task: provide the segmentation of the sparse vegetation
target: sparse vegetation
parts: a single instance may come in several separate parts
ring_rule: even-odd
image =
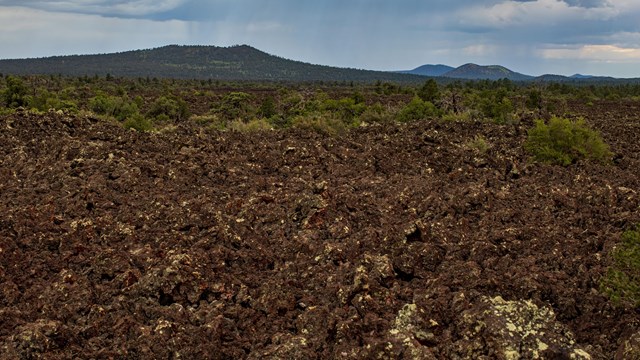
[[[314,131],[324,134],[333,136],[344,133],[347,129],[347,125],[341,120],[334,117],[322,115],[323,114],[309,114],[311,115],[299,116],[293,119],[292,124],[293,127],[303,129]]]
[[[630,305],[634,307],[640,307],[640,225],[634,229],[626,231],[622,234],[621,241],[612,252],[612,264],[608,269],[600,284],[601,291],[605,293],[615,305]]]
[[[36,76],[0,80],[0,95],[19,94],[22,106],[0,100],[3,151],[1,181],[5,219],[0,220],[0,257],[7,261],[0,297],[6,306],[2,347],[42,358],[142,356],[166,350],[162,339],[179,339],[159,357],[217,355],[227,358],[259,357],[330,358],[346,353],[355,358],[373,358],[386,348],[388,358],[479,357],[507,353],[493,346],[507,339],[514,349],[533,347],[538,357],[553,356],[573,348],[615,353],[631,325],[638,322],[638,227],[626,233],[610,254],[610,234],[619,232],[621,224],[638,223],[639,150],[635,134],[640,104],[629,97],[610,100],[617,93],[588,88],[592,105],[577,96],[574,88],[492,82],[406,84],[312,83],[255,83],[137,78]],[[194,325],[193,318],[165,315],[194,306],[212,319]],[[523,324],[535,329],[540,337],[524,343],[510,330]],[[581,161],[587,159],[605,162],[611,157],[595,126],[620,154],[609,164]],[[535,160],[573,167],[523,165],[538,150],[544,155]],[[105,295],[97,304],[111,310],[101,313],[92,294],[99,287]],[[255,324],[274,323],[269,332],[253,331]],[[519,307],[520,311],[486,313],[496,307]],[[104,348],[127,350],[128,354],[99,352]],[[534,353],[522,352],[514,357],[532,358]],[[527,151],[522,145],[530,127]]]
[[[259,119],[255,118],[247,122],[240,120],[235,120],[229,123],[227,127],[230,130],[238,131],[242,132],[246,132],[265,131],[273,129],[269,122],[263,118]]]
[[[471,140],[466,144],[468,148],[469,148],[475,151],[480,154],[485,154],[489,149],[491,147],[488,141],[481,135],[476,135],[473,140]]]
[[[428,119],[459,122],[487,121],[512,125],[533,118],[571,117],[567,112],[569,101],[578,101],[587,106],[583,99],[588,96],[591,105],[603,99],[633,99],[640,95],[640,86],[624,84],[614,86],[584,87],[551,83],[547,84],[523,85],[506,80],[456,81],[444,85],[433,79],[412,85],[378,81],[372,84],[345,82],[294,84],[225,82],[217,80],[184,80],[141,77],[128,79],[111,76],[80,76],[73,78],[51,75],[22,77],[10,76],[0,78],[1,113],[10,113],[19,107],[40,111],[61,110],[67,113],[92,113],[102,118],[115,119],[124,126],[142,129],[151,127],[158,129],[190,121],[212,130],[228,130],[233,121],[235,127],[243,127],[256,119],[276,130],[295,126],[333,134],[338,134],[364,124],[421,121]],[[608,156],[606,151],[599,152],[600,145],[592,140],[591,133],[578,129],[565,132],[548,131],[550,146],[535,144],[535,131],[545,132],[543,125],[537,125],[527,146],[536,153],[535,160],[565,165],[583,158],[592,159]],[[574,146],[570,149],[558,150],[557,145],[585,140],[585,147]],[[567,136],[572,139],[558,140]]]

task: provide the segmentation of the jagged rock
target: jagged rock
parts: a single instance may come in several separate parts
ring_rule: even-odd
[[[553,310],[545,306],[539,307],[530,301],[507,301],[498,296],[493,298],[484,297],[470,309],[463,312],[459,318],[457,326],[459,339],[450,346],[448,356],[453,359],[463,359],[487,357],[505,360],[562,358],[573,359],[592,359],[591,355],[575,342],[573,334],[564,326],[557,321]]]
[[[640,144],[637,139],[639,103],[633,102],[588,110],[622,160],[613,165],[579,163],[566,168],[527,164],[528,156],[521,147],[528,128],[519,123],[506,127],[486,122],[444,122],[433,119],[404,124],[377,124],[332,137],[297,129],[252,133],[211,131],[187,122],[165,133],[131,132],[113,123],[88,116],[22,111],[0,117],[0,358],[100,359],[171,358],[197,359],[292,358],[308,359],[435,358],[584,357],[583,351],[598,359],[635,357],[639,335],[628,335],[640,319],[636,308],[617,308],[598,289],[622,229],[640,222],[640,199],[634,191],[640,188]],[[483,166],[473,166],[472,154],[462,145],[480,134],[494,147],[483,155]],[[508,164],[519,164],[520,176],[504,175]],[[205,111],[210,111],[208,102],[198,101]]]
[[[623,341],[619,347],[615,355],[615,360],[636,360],[640,359],[640,332],[636,332]]]

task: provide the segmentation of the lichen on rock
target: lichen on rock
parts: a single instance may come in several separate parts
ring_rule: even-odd
[[[556,321],[555,313],[551,308],[544,306],[539,306],[528,300],[507,301],[500,296],[491,298],[483,297],[468,310],[462,313],[457,324],[461,338],[452,344],[448,352],[450,357],[455,359],[474,358],[485,356],[501,359],[538,359],[553,358],[558,356],[571,359],[592,359],[591,355],[577,344],[572,333],[564,326]]]

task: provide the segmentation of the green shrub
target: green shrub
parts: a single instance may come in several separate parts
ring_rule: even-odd
[[[441,120],[447,122],[469,122],[473,121],[474,117],[474,113],[470,110],[466,110],[468,111],[458,112],[460,113],[450,112],[446,113],[441,116]]]
[[[587,126],[583,119],[579,119],[575,121],[563,118],[552,117],[547,125],[541,120],[537,120],[533,128],[529,129],[528,134],[528,138],[524,145],[526,150],[533,155],[533,160],[551,164],[556,164],[566,166],[571,164],[580,159],[588,159],[602,162],[606,162],[612,155],[608,148],[607,144],[603,141],[599,133]]]
[[[281,101],[282,115],[286,118],[293,118],[311,111],[318,110],[313,108],[312,104],[306,104],[302,96],[297,92],[293,92],[290,94],[286,94],[286,97],[283,97]]]
[[[630,230],[623,233],[621,241],[612,252],[613,263],[608,269],[606,274],[602,279],[600,283],[600,288],[611,300],[615,305],[627,304],[636,307],[640,307],[640,225],[634,230]]]
[[[415,120],[419,120],[438,115],[438,109],[432,103],[427,101],[423,101],[419,96],[415,96],[405,107],[401,109],[398,115],[398,120],[402,122],[406,122]]]
[[[433,79],[428,79],[418,91],[417,94],[423,101],[427,101],[436,104],[440,99],[440,94],[437,82]]]
[[[27,88],[24,84],[23,79],[11,76],[6,77],[6,88],[3,93],[3,99],[6,106],[10,108],[15,108],[27,105],[28,100],[27,93]]]
[[[278,114],[271,117],[267,120],[272,127],[278,129],[282,129],[290,127],[292,123],[292,118],[287,118],[281,115],[278,115]]]
[[[153,125],[150,120],[139,114],[135,114],[124,121],[123,127],[127,129],[134,129],[138,131],[149,131],[153,130]]]
[[[395,114],[390,108],[386,108],[382,104],[378,102],[366,108],[366,109],[359,117],[360,123],[379,123],[392,122],[394,118]]]
[[[252,115],[254,110],[252,109],[250,101],[253,95],[243,92],[230,92],[224,96],[218,104],[214,108],[215,112],[225,119],[230,121],[239,119],[246,120]]]
[[[79,111],[77,103],[73,100],[69,98],[62,98],[57,94],[42,88],[39,88],[36,94],[32,96],[27,96],[28,102],[28,106],[33,109],[36,109],[43,112],[51,109],[58,110],[63,110],[70,113],[76,113]]]
[[[161,96],[153,102],[147,114],[148,116],[161,122],[170,120],[179,121],[188,119],[190,114],[188,107],[185,101],[181,99],[170,98],[165,96]]]
[[[277,110],[275,101],[273,97],[269,95],[262,103],[259,109],[258,110],[258,115],[259,115],[264,118],[270,118],[276,115],[277,115]]]
[[[481,135],[476,135],[473,140],[471,140],[465,144],[467,147],[479,153],[480,154],[484,154],[488,151],[491,146],[487,140]]]
[[[513,116],[515,108],[513,103],[510,98],[512,95],[506,87],[500,87],[493,89],[486,89],[481,91],[468,94],[464,100],[464,103],[471,108],[479,112],[485,119],[489,119],[498,124],[510,124],[514,122],[514,116]]]
[[[98,94],[98,95],[90,99],[89,104],[90,109],[95,113],[99,115],[104,115],[118,119],[120,121],[124,121],[128,118],[138,114],[139,110],[135,102],[131,102],[127,97],[119,97],[102,94]]]
[[[504,124],[511,123],[513,118],[512,114],[514,110],[514,107],[510,99],[505,96],[499,99],[482,99],[480,109],[485,117],[492,119],[495,122],[499,124]]]
[[[366,110],[366,106],[363,102],[358,102],[353,98],[344,98],[337,100],[331,99],[327,99],[322,102],[321,106],[321,110],[326,112],[330,112],[334,114],[338,117],[345,121],[351,121],[362,114]]]
[[[525,105],[527,109],[532,110],[541,110],[543,106],[543,95],[541,90],[537,88],[532,88],[534,89],[530,89],[528,93],[525,101]]]

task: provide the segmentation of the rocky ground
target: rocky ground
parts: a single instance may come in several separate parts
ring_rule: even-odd
[[[575,113],[586,115],[588,123],[600,130],[616,155],[612,165],[578,163],[567,168],[529,163],[522,146],[530,121],[515,125],[427,121],[404,125],[378,125],[360,128],[338,138],[294,130],[256,133],[210,132],[186,125],[166,134],[136,133],[96,119],[56,114],[36,115],[23,112],[0,118],[0,355],[4,359],[243,359],[366,359],[370,358],[411,359],[583,359],[638,358],[640,309],[614,306],[599,291],[599,281],[610,262],[610,253],[623,231],[640,222],[640,103],[620,102],[573,108]],[[490,146],[485,153],[471,142],[481,134]]]

